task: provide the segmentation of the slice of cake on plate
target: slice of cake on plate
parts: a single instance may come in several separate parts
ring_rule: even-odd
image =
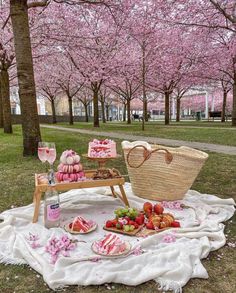
[[[97,158],[114,158],[117,156],[116,147],[116,142],[115,142],[112,140],[108,139],[102,140],[94,139],[93,141],[89,142],[88,153],[88,157]]]
[[[121,238],[114,234],[110,233],[109,232],[103,239],[94,242],[93,247],[95,251],[96,252],[103,255],[118,255],[124,253],[127,249],[127,243],[121,239]]]
[[[89,231],[93,226],[94,228],[95,223],[94,222],[90,220],[88,221],[82,217],[81,216],[77,216],[73,221],[73,222],[69,224],[69,227],[71,231],[76,232],[85,233]]]

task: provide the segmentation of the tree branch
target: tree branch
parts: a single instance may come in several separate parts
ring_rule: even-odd
[[[28,9],[36,7],[44,7],[48,5],[50,1],[51,0],[40,0],[42,1],[29,2],[27,5]]]
[[[226,10],[227,9],[222,8],[222,7],[219,3],[214,0],[209,0],[216,9],[227,19],[228,19],[231,23],[236,24],[236,17],[234,17],[234,16],[227,13]]]

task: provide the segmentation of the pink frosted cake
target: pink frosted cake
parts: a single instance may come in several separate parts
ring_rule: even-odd
[[[125,252],[127,248],[126,242],[124,241],[116,235],[111,233],[109,233],[102,239],[98,241],[95,241],[93,245],[95,251],[100,254],[107,255],[112,255],[121,254]]]
[[[97,158],[106,158],[115,157],[117,156],[116,147],[116,143],[112,140],[109,139],[101,140],[94,139],[93,141],[89,142],[88,155],[88,157]]]
[[[69,227],[72,231],[84,233],[88,232],[92,227],[94,227],[95,224],[96,223],[90,220],[88,222],[87,220],[80,216],[79,216],[75,218],[72,223],[69,224]]]

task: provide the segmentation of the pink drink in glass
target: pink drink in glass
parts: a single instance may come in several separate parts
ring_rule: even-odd
[[[48,148],[44,147],[38,147],[38,156],[40,160],[42,163],[46,162],[47,158],[46,149]]]
[[[53,164],[56,159],[56,149],[54,148],[50,148],[46,150],[47,157],[47,161],[48,161],[50,165],[54,165]]]

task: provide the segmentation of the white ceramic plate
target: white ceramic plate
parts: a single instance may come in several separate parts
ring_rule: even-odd
[[[66,232],[68,232],[72,234],[87,234],[95,230],[96,230],[97,226],[97,223],[94,222],[94,224],[87,232],[83,232],[75,231],[71,230],[69,226],[71,224],[69,223],[65,224],[64,228]]]
[[[120,253],[114,254],[107,254],[109,255],[102,253],[98,252],[95,245],[95,242],[93,243],[91,249],[92,247],[93,252],[99,255],[111,257],[120,256],[128,254],[131,249],[131,244],[127,241],[125,241],[126,246],[126,250]]]

